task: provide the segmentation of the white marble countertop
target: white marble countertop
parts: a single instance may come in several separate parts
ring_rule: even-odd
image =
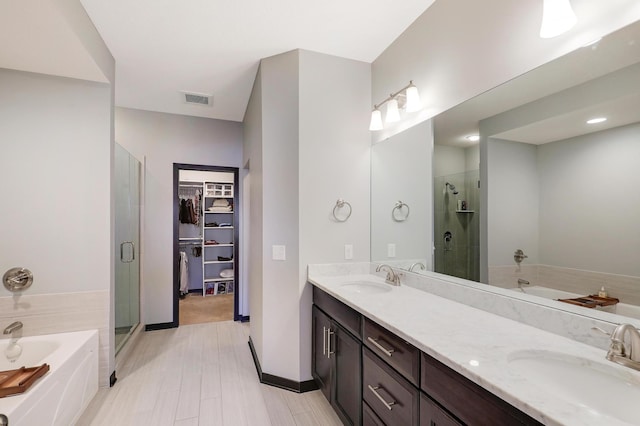
[[[371,294],[357,293],[340,286],[345,283],[363,280],[384,283],[384,279],[379,275],[372,274],[360,267],[352,270],[345,266],[342,271],[335,271],[326,275],[310,267],[308,279],[312,284],[335,297],[362,314],[402,337],[420,349],[539,421],[546,425],[572,425],[589,426],[640,424],[640,411],[636,422],[628,423],[601,413],[574,397],[562,398],[539,383],[533,383],[510,367],[509,359],[518,351],[543,350],[579,357],[591,363],[609,366],[619,375],[640,386],[640,373],[605,360],[605,351],[508,319],[404,285],[398,287],[392,286],[390,292]]]

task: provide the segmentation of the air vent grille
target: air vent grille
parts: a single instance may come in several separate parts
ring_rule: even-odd
[[[183,96],[183,101],[188,104],[192,104],[208,106],[212,106],[213,97],[212,95],[202,94],[196,93],[182,92]]]

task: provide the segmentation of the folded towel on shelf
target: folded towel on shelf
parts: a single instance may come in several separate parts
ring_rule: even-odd
[[[212,207],[228,207],[230,204],[228,200],[226,199],[214,199]]]
[[[221,271],[219,275],[223,278],[232,278],[234,277],[234,273],[233,269],[225,269]]]
[[[209,212],[218,212],[222,213],[227,212],[231,212],[232,210],[231,206],[221,207],[216,206],[212,206],[206,209]]]

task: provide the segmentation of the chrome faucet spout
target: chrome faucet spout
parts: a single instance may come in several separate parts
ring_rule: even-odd
[[[385,281],[389,284],[397,286],[401,285],[400,284],[400,278],[398,274],[388,265],[384,264],[380,264],[376,269],[376,273],[382,271],[386,269],[387,271],[386,279]]]
[[[19,321],[15,321],[5,328],[3,332],[4,335],[12,335],[14,332],[19,330],[23,328],[23,323]]]

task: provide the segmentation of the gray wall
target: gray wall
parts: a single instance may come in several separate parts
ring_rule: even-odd
[[[367,129],[370,104],[370,66],[364,63],[306,51],[293,51],[262,60],[245,118],[245,161],[249,164],[251,207],[262,212],[250,218],[253,249],[250,256],[251,304],[251,337],[264,372],[296,381],[311,380],[311,288],[306,282],[306,264],[344,261],[344,244],[353,244],[355,261],[369,260],[369,133]],[[353,205],[353,215],[347,222],[339,223],[332,220],[331,212],[338,198],[344,198]],[[272,260],[272,245],[285,245],[287,257],[285,261]]]
[[[116,108],[116,141],[144,164],[145,195],[142,239],[143,243],[142,264],[144,277],[142,285],[142,323],[152,324],[172,322],[173,316],[173,163],[180,163],[218,166],[241,167],[242,155],[242,123],[122,108]]]

